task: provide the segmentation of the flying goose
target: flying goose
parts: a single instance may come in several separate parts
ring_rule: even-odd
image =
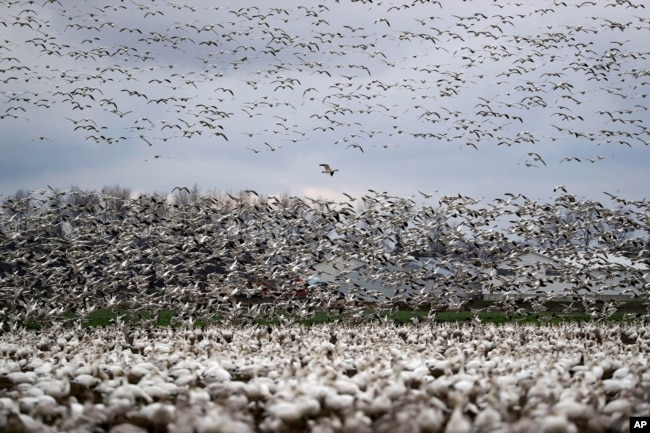
[[[328,174],[331,176],[333,176],[335,172],[340,171],[337,169],[332,169],[329,164],[323,163],[318,165],[324,168],[323,169],[322,173]]]

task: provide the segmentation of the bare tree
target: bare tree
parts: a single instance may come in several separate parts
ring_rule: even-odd
[[[19,189],[11,197],[7,197],[3,203],[2,208],[4,210],[8,213],[9,219],[8,217],[9,226],[16,230],[23,231],[28,229],[28,217],[34,214],[33,200],[29,192],[23,189]]]
[[[112,186],[104,186],[101,191],[101,200],[100,204],[101,210],[101,217],[104,222],[119,220],[123,220],[127,212],[127,203],[131,195],[131,188],[121,187],[117,184]]]

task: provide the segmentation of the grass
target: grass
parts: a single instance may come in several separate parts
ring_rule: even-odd
[[[511,322],[525,324],[555,324],[571,322],[588,322],[595,319],[583,311],[574,310],[565,312],[567,302],[553,301],[545,304],[546,311],[536,313],[531,311],[524,314],[507,315],[502,310],[490,311],[496,307],[494,302],[479,300],[471,302],[471,308],[475,311],[440,311],[436,312],[434,321],[438,323],[453,322],[459,323],[480,321],[482,323],[501,324]],[[169,309],[154,311],[139,310],[135,312],[122,309],[111,310],[101,309],[93,312],[81,320],[81,326],[86,328],[103,327],[119,322],[135,326],[182,327],[187,323],[177,316],[177,312]],[[307,326],[334,322],[342,319],[341,315],[326,311],[317,311],[312,316],[296,318],[287,312],[279,312],[274,318],[240,319],[234,323],[252,322],[264,326],[274,326],[284,322],[291,321]],[[429,311],[425,310],[412,311],[404,310],[392,312],[369,309],[361,316],[351,322],[362,323],[380,319],[398,324],[406,324],[428,320]],[[648,313],[643,301],[630,301],[621,305],[618,310],[604,319],[608,322],[622,322],[634,320],[635,313]],[[31,320],[25,323],[26,329],[40,329],[49,325],[53,317],[45,317]],[[208,320],[197,320],[191,325],[197,327],[226,322],[227,318],[215,315]],[[71,324],[80,320],[73,312],[66,312],[53,319]],[[8,317],[4,316],[5,323],[9,323]],[[520,312],[526,308],[520,308]]]

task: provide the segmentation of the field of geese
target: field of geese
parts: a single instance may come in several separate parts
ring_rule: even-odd
[[[650,416],[650,221],[646,197],[648,128],[648,9],[642,0],[584,1],[329,0],[276,2],[7,0],[0,3],[0,365],[0,431],[10,433],[70,432],[133,433],[287,432],[602,433],[628,431],[630,416]],[[464,192],[468,184],[487,192],[491,184],[513,186],[494,194]],[[494,168],[488,178],[473,178],[477,165]],[[575,191],[604,180],[612,187]],[[448,149],[468,159],[446,159]],[[463,176],[444,181],[450,169]],[[207,178],[211,189],[193,188]]]
[[[650,373],[648,366],[650,331],[647,326],[588,324],[566,324],[561,326],[424,324],[407,327],[378,323],[353,326],[325,324],[308,327],[292,324],[268,327],[253,325],[194,328],[139,328],[119,327],[76,330],[55,325],[38,333],[19,329],[0,335],[0,424],[3,432],[181,432],[185,433],[322,432],[435,432],[456,433],[479,432],[627,432],[630,416],[650,414]]]
[[[579,200],[561,190],[553,203],[538,203],[520,195],[506,195],[487,203],[465,196],[448,196],[429,206],[418,206],[412,197],[402,198],[375,191],[340,202],[284,196],[265,197],[254,192],[200,194],[182,186],[167,194],[135,195],[125,188],[106,187],[101,191],[65,190],[20,191],[2,203],[1,240],[2,334],[0,338],[0,424],[5,432],[75,431],[82,432],[269,432],[273,431],[356,432],[604,432],[625,430],[630,416],[648,415],[650,393],[647,266],[628,265],[647,259],[647,204],[609,195],[604,203]],[[544,302],[561,295],[540,291],[555,278],[572,283],[561,296],[592,314],[590,322],[540,326],[513,322],[497,325],[479,322],[439,323],[434,314],[414,324],[398,325],[375,313],[386,310],[463,308],[463,295],[471,285],[499,295],[492,308],[515,313],[526,293],[530,314],[543,314]],[[621,300],[602,301],[613,284],[643,307],[633,320],[613,323],[605,319]],[[554,251],[553,273],[538,276],[539,263],[528,267],[515,259],[530,251]],[[391,292],[372,290],[352,278],[346,263],[352,260],[363,262],[367,282],[381,280]],[[82,318],[99,309],[122,311],[108,327],[86,327]],[[154,326],[141,311],[174,310],[173,326]],[[337,320],[305,327],[297,320],[330,309],[336,311]],[[338,270],[327,284],[312,283],[303,297],[297,294],[296,280],[327,279],[318,269]],[[497,263],[518,263],[504,276],[494,272]],[[605,258],[615,253],[629,260],[603,266]],[[263,303],[244,303],[266,289]],[[455,296],[458,305],[440,303]]]

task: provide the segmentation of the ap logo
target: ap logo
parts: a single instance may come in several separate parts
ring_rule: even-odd
[[[630,433],[650,433],[650,417],[630,417],[629,429]]]

